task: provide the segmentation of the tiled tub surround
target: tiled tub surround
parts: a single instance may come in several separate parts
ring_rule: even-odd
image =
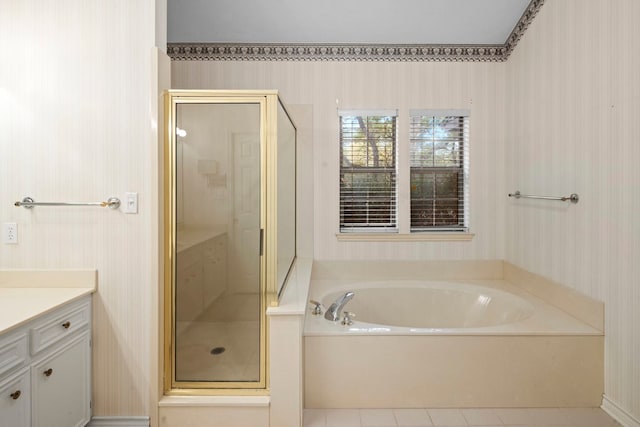
[[[440,326],[436,328],[392,328],[382,325],[364,325],[357,319],[351,327],[331,323],[320,316],[307,315],[305,326],[305,408],[356,408],[565,407],[600,407],[603,390],[603,308],[602,304],[500,261],[475,261],[471,262],[383,262],[374,264],[365,262],[319,262],[315,264],[309,299],[322,299],[324,295],[352,287],[356,288],[367,282],[387,282],[392,289],[409,280],[437,281],[447,287],[474,285],[509,293],[534,307],[530,315],[502,325],[465,328]],[[395,295],[392,291],[388,298],[392,302]]]

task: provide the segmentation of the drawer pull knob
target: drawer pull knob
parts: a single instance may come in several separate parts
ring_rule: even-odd
[[[71,322],[69,321],[67,321],[62,324],[63,329],[64,328],[67,329],[71,326]]]
[[[52,375],[53,371],[53,370],[54,369],[50,368],[46,370],[42,373],[47,377],[50,377]]]
[[[17,400],[21,395],[21,391],[19,390],[16,391],[10,394],[10,396],[13,400]]]

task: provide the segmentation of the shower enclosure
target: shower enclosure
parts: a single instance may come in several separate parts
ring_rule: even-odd
[[[296,255],[296,213],[295,209],[296,129],[276,91],[185,91],[171,90],[165,94],[165,112],[167,127],[165,150],[165,353],[165,393],[228,393],[234,390],[266,390],[268,364],[266,348],[267,337],[266,308],[277,303]]]

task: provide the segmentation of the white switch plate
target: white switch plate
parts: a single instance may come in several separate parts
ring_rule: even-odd
[[[137,214],[138,212],[138,197],[137,193],[133,192],[127,192],[126,194],[125,192],[124,209],[124,213],[131,214]]]
[[[8,244],[18,244],[18,234],[17,223],[3,223],[3,243]]]

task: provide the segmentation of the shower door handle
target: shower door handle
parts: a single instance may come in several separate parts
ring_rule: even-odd
[[[264,229],[260,229],[260,233],[259,238],[260,239],[259,246],[259,252],[260,256],[263,256],[264,250],[263,251],[264,245]]]

